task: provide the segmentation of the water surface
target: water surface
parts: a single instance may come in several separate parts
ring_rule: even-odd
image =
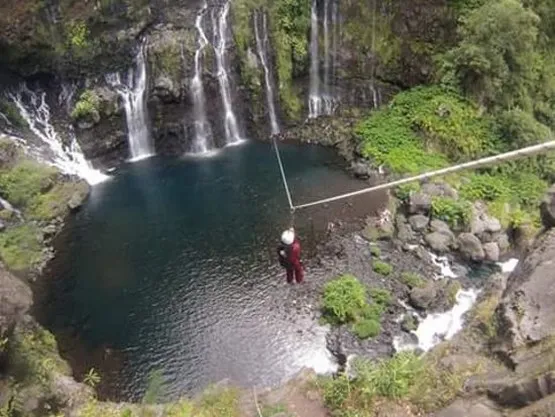
[[[310,275],[326,272],[311,268],[306,288],[286,287],[282,271],[275,261],[275,247],[281,231],[289,224],[290,216],[272,148],[267,144],[250,143],[221,151],[211,158],[168,159],[156,157],[124,166],[113,179],[94,188],[90,199],[58,240],[58,256],[52,263],[38,293],[37,315],[58,337],[62,351],[79,375],[93,365],[103,376],[101,395],[114,399],[137,400],[143,395],[149,373],[159,369],[167,381],[167,398],[194,393],[208,384],[227,378],[238,384],[268,386],[282,382],[307,365],[323,372],[331,368],[330,357],[325,348],[325,329],[319,327],[311,315],[280,308],[297,291],[311,291]],[[282,145],[281,150],[294,200],[298,203],[363,188],[367,184],[351,179],[341,168],[341,163],[332,151],[312,146]],[[323,237],[328,221],[357,217],[370,211],[376,196],[358,197],[355,204],[345,201],[304,211],[296,215],[296,225],[303,240],[305,257],[309,263],[315,246]]]

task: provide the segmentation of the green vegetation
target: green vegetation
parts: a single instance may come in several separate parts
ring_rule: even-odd
[[[374,245],[370,246],[370,251],[372,256],[378,258],[381,256],[381,250],[377,245]]]
[[[15,126],[20,128],[26,126],[26,122],[19,112],[16,105],[3,99],[0,99],[0,113],[7,117],[10,122]]]
[[[472,206],[470,202],[465,200],[456,200],[444,197],[435,197],[432,201],[432,214],[434,217],[444,221],[450,225],[454,229],[460,229],[469,224],[472,214]]]
[[[25,329],[18,328],[11,339],[9,348],[15,370],[15,374],[18,380],[35,382],[45,385],[50,381],[54,372],[69,375],[70,370],[67,364],[60,358],[55,338],[51,333],[37,325],[29,324]]]
[[[164,390],[164,382],[163,375],[162,371],[158,370],[154,370],[149,374],[148,379],[148,383],[147,388],[142,400],[143,404],[154,404],[162,398]]]
[[[27,224],[10,228],[0,234],[0,256],[9,269],[18,272],[24,272],[29,270],[42,260],[42,248],[40,231],[34,224]]]
[[[288,415],[288,411],[285,405],[278,403],[279,404],[269,405],[265,405],[263,406],[261,411],[262,417],[272,417],[276,415],[281,415],[283,414]]]
[[[30,160],[24,160],[9,170],[0,171],[0,192],[5,199],[11,202],[15,206],[23,208],[29,206],[38,195],[49,190],[53,186],[55,177],[57,176],[57,171],[53,168],[47,166]]]
[[[87,90],[82,93],[73,110],[71,116],[74,120],[87,118],[88,119],[94,119],[95,117],[99,117],[100,99],[96,93],[92,90]]]
[[[381,318],[385,309],[390,303],[392,299],[389,291],[377,288],[373,288],[368,291],[362,283],[352,275],[344,275],[326,284],[324,291],[323,309],[324,317],[328,322],[335,325],[353,323],[353,331],[359,338],[364,339],[377,336],[381,330]],[[372,302],[368,302],[369,297]]]
[[[450,403],[462,389],[464,382],[469,376],[479,374],[482,370],[482,365],[479,359],[466,361],[463,365],[447,368],[441,363],[442,358],[448,353],[448,345],[438,347],[433,353],[418,358],[414,353],[400,353],[388,359],[377,362],[365,360],[359,360],[355,362],[356,378],[352,379],[345,375],[334,378],[321,378],[319,383],[326,405],[332,412],[334,416],[346,417],[359,416],[373,416],[377,409],[389,410],[392,403],[409,403],[418,411],[425,414],[435,411]]]
[[[409,272],[402,272],[400,276],[400,281],[407,286],[412,289],[413,288],[422,288],[426,285],[426,281],[424,279],[420,274]]]
[[[156,74],[163,74],[169,76],[173,81],[179,81],[182,68],[180,45],[176,39],[173,39],[172,42],[160,49],[156,49],[153,51],[151,59],[153,63],[154,70]]]
[[[252,22],[254,10],[261,10],[267,12],[269,21],[270,37],[275,55],[280,99],[282,107],[289,117],[293,119],[300,119],[302,107],[301,97],[293,85],[293,76],[302,72],[308,62],[308,46],[307,35],[310,25],[310,0],[279,0],[271,2],[267,0],[241,0],[233,3],[234,31],[235,39],[241,58],[242,79],[249,79],[248,85],[254,85],[252,78],[253,74],[249,66],[247,51],[250,47],[254,50],[255,42],[252,27]],[[259,72],[257,76],[263,76]]]
[[[385,262],[375,259],[372,264],[373,270],[377,273],[381,275],[387,276],[391,274],[393,271],[393,267],[389,264]]]
[[[323,310],[326,317],[330,322],[340,324],[355,321],[359,316],[361,311],[367,304],[367,292],[365,287],[358,279],[351,275],[344,275],[332,281],[325,285],[324,290]]]

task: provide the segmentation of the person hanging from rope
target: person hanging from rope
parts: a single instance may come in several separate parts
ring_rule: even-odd
[[[281,236],[281,243],[278,247],[278,256],[280,264],[286,269],[287,277],[287,283],[292,284],[294,278],[297,283],[302,283],[304,278],[304,273],[301,258],[301,245],[299,240],[295,234],[294,228],[289,229],[284,231]]]

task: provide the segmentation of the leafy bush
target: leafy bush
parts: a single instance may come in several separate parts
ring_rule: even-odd
[[[373,265],[372,266],[374,271],[379,274],[382,275],[386,276],[390,275],[393,271],[393,267],[389,264],[385,262],[376,259],[376,260],[373,261]]]
[[[353,327],[353,332],[361,339],[365,339],[375,337],[380,334],[381,330],[381,325],[379,321],[373,318],[366,318],[355,323]]]
[[[402,272],[400,276],[400,281],[406,285],[410,288],[420,288],[425,287],[426,283],[423,277],[420,275],[416,273],[408,272]]]
[[[361,311],[367,303],[366,296],[366,289],[353,275],[344,275],[336,279],[327,283],[324,288],[323,310],[326,318],[333,322],[341,324],[351,321],[355,321]]]
[[[459,229],[467,225],[470,221],[472,214],[472,207],[471,203],[465,200],[456,200],[444,197],[436,197],[432,199],[432,216],[448,223],[453,229]]]
[[[99,111],[100,103],[100,99],[94,91],[90,90],[87,90],[82,93],[71,114],[71,116],[74,120],[85,118],[91,118],[97,116]]]

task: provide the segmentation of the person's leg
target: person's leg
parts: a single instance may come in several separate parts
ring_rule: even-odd
[[[295,278],[297,283],[302,283],[304,279],[304,273],[302,265],[299,263],[298,262],[295,266]]]
[[[294,269],[292,268],[286,268],[287,276],[287,283],[291,284],[293,283],[294,273]]]

